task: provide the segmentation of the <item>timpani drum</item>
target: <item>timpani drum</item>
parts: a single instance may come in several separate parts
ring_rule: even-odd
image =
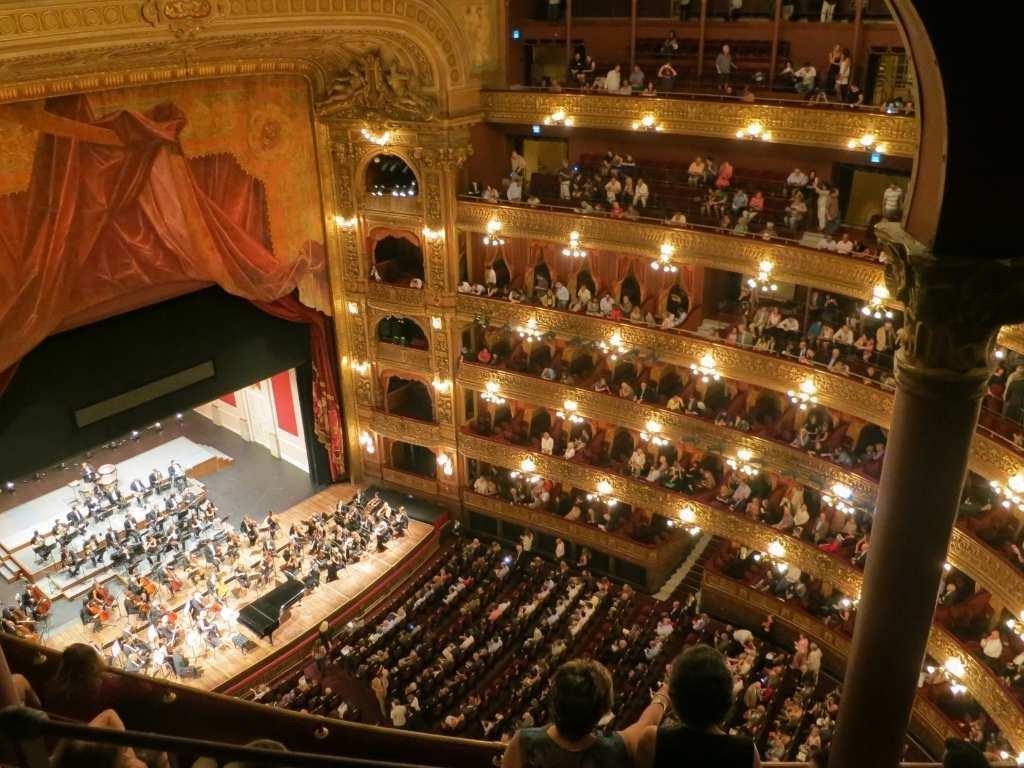
[[[87,493],[83,486],[89,485],[91,489],[91,484],[85,484],[80,480],[75,479],[67,484],[73,495],[73,501],[85,501]]]
[[[105,464],[99,467],[98,472],[97,485],[103,489],[109,489],[117,486],[117,470],[115,466],[111,464]]]

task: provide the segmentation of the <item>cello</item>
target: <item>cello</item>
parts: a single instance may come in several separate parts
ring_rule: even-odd
[[[33,611],[34,617],[38,620],[42,620],[49,616],[52,609],[52,600],[37,586],[33,584],[28,587],[27,591],[33,602]]]

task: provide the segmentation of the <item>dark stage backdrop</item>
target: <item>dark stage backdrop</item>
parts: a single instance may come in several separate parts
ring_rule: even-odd
[[[289,368],[297,368],[300,398],[312,479],[317,484],[330,482],[326,453],[313,435],[310,372],[309,326],[275,318],[246,300],[231,295],[218,288],[210,288],[49,337],[24,357],[0,402],[0,478],[14,478],[52,465],[59,461],[153,423]],[[79,428],[74,412],[209,361],[213,364],[215,375]]]

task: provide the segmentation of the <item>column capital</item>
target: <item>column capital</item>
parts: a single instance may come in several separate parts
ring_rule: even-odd
[[[979,397],[983,395],[991,370],[995,340],[1001,326],[1024,318],[1024,259],[992,260],[936,257],[895,222],[883,222],[875,226],[876,234],[886,251],[886,284],[892,296],[903,303],[905,314],[902,344],[896,355],[896,375],[899,382],[919,394],[937,397]]]

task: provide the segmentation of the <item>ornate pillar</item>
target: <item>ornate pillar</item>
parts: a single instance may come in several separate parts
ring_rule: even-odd
[[[991,368],[991,357],[999,326],[1024,313],[1024,263],[936,258],[903,232],[899,225],[888,221],[877,228],[891,258],[886,269],[890,292],[906,306],[905,338],[896,358],[897,392],[855,631],[846,671],[838,728],[832,747],[831,768],[898,765],[931,625],[938,590],[967,466],[968,453]]]

